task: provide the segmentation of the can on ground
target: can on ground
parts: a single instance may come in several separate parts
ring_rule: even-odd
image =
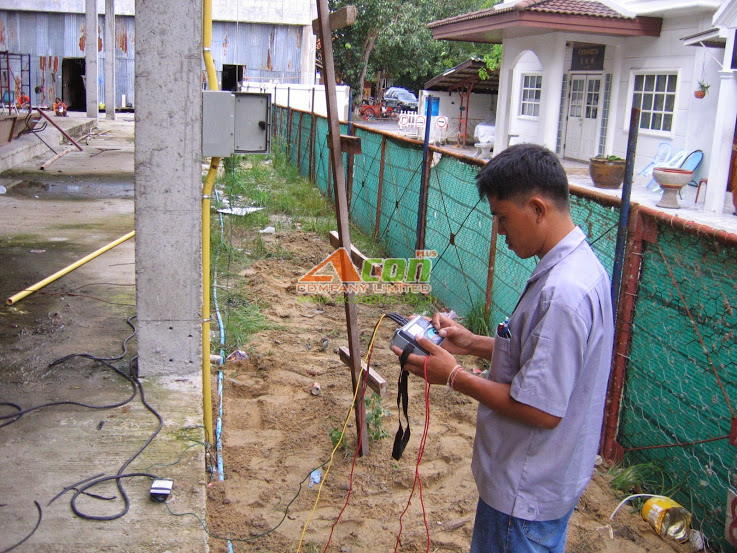
[[[684,543],[689,540],[691,517],[690,512],[678,503],[667,497],[659,496],[648,499],[643,506],[641,515],[662,538],[669,537],[681,543]]]

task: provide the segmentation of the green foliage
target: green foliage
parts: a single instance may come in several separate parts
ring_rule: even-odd
[[[625,495],[641,493],[649,493],[663,495],[669,495],[673,493],[677,490],[670,475],[660,464],[654,462],[635,464],[626,467],[618,466],[609,470],[613,477],[609,485],[615,490]]]
[[[390,413],[383,405],[381,397],[374,392],[368,397],[364,398],[368,437],[370,442],[375,442],[390,436],[383,426],[383,421]]]
[[[492,336],[492,328],[486,313],[485,306],[483,301],[478,300],[472,304],[471,308],[468,312],[464,319],[464,324],[469,330],[475,334],[485,336]]]
[[[433,0],[329,0],[331,11],[349,5],[356,5],[358,15],[356,23],[335,33],[333,43],[336,72],[359,95],[362,91],[362,80],[370,79],[379,71],[391,76],[396,84],[414,90],[421,89],[427,80],[471,57],[481,57],[486,54],[495,59],[495,50],[486,44],[480,44],[434,40],[427,24],[431,22],[489,7],[501,0],[458,0],[454,2],[437,2]]]
[[[489,79],[494,71],[498,70],[501,64],[502,47],[498,44],[491,45],[491,52],[484,54],[482,58],[486,66],[478,70],[480,79],[485,80]]]
[[[344,437],[340,428],[334,427],[329,430],[329,436],[334,450],[339,443],[340,443],[339,449],[344,450],[346,449],[346,445]]]

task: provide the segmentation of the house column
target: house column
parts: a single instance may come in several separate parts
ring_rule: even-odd
[[[116,52],[115,27],[115,0],[105,0],[105,40],[104,44],[105,52],[105,67],[104,72],[105,76],[104,99],[105,97],[106,117],[109,120],[115,120],[116,95],[115,92],[115,65],[116,61],[115,56]]]
[[[495,126],[496,130],[493,151],[495,155],[508,147],[509,143],[509,135],[510,113],[512,102],[511,94],[513,78],[513,71],[514,67],[510,65],[510,60],[514,59],[511,54],[511,48],[502,48],[502,58],[500,66],[500,75],[499,88],[497,102]]]
[[[542,56],[535,52],[545,69],[543,75],[541,102],[541,124],[537,141],[552,151],[556,151],[558,129],[561,103],[561,88],[564,71],[565,51],[565,40],[562,35],[556,37],[555,43],[551,51]]]
[[[98,8],[97,0],[86,0],[85,35],[85,71],[86,105],[87,117],[97,119],[99,114],[98,71]]]
[[[737,118],[737,71],[720,71],[720,82],[719,93],[711,153],[711,157],[709,161],[708,184],[706,191],[704,208],[705,212],[722,213],[724,208],[726,187],[729,174],[733,140]]]

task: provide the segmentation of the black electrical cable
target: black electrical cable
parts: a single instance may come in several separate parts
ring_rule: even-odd
[[[11,551],[22,544],[30,538],[36,531],[40,525],[42,518],[42,511],[40,506],[38,502],[34,500],[34,504],[38,511],[38,518],[35,526],[32,531],[21,540],[15,544],[10,547],[0,551],[0,553],[7,553]]]
[[[48,407],[64,405],[72,405],[95,410],[105,410],[119,407],[128,403],[134,399],[137,393],[136,381],[113,365],[102,359],[86,354],[76,354],[74,355],[81,356],[97,361],[112,369],[127,380],[132,385],[132,392],[129,397],[119,402],[113,404],[96,406],[69,400],[47,403],[20,410],[18,412],[0,416],[0,421],[8,419],[12,419],[0,425],[1,428],[15,422],[22,416],[28,413]],[[16,404],[5,402],[0,402],[0,406],[9,406],[14,408],[18,408]]]
[[[122,341],[122,351],[121,355],[114,357],[102,358],[86,353],[81,353],[71,354],[53,361],[48,365],[51,367],[63,363],[72,358],[78,357],[82,357],[98,361],[98,360],[105,361],[116,361],[124,358],[128,354],[127,345],[130,340],[137,335],[137,328],[131,321],[138,316],[135,314],[125,320],[129,327],[134,331]]]
[[[400,326],[404,326],[409,323],[409,319],[406,318],[397,313],[393,312],[386,314],[386,317],[391,319],[392,320]]]
[[[120,407],[130,402],[135,398],[137,391],[136,381],[130,375],[126,374],[116,367],[108,362],[119,360],[125,357],[128,352],[127,345],[130,340],[137,335],[137,328],[131,321],[138,316],[134,315],[126,319],[126,323],[132,328],[133,332],[124,339],[122,343],[122,354],[115,357],[102,358],[86,353],[71,354],[53,361],[49,364],[50,367],[58,365],[76,357],[80,357],[92,360],[100,363],[110,368],[128,381],[132,387],[132,393],[129,397],[122,401],[114,404],[96,406],[74,401],[68,401],[52,402],[39,405],[24,409],[14,403],[6,402],[0,402],[0,406],[5,406],[17,409],[18,412],[5,415],[0,415],[0,421],[8,420],[0,425],[0,429],[16,421],[25,414],[47,407],[65,405],[73,405],[90,409],[99,410],[105,410]]]
[[[326,461],[311,470],[300,483],[297,492],[287,505],[280,521],[273,527],[259,534],[247,538],[229,537],[224,537],[212,534],[204,521],[196,514],[191,512],[177,513],[173,512],[167,503],[165,503],[171,515],[178,517],[185,516],[192,516],[196,518],[207,535],[214,539],[225,541],[240,542],[250,542],[265,536],[273,532],[280,527],[288,515],[289,509],[300,494],[304,483],[310,476],[314,470],[324,467],[330,461]]]

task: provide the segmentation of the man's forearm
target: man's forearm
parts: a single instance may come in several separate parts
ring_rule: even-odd
[[[494,344],[494,338],[488,336],[474,335],[473,340],[469,348],[468,354],[490,361],[492,355]]]
[[[539,428],[552,429],[556,427],[561,419],[534,407],[516,401],[510,394],[510,385],[491,381],[464,371],[462,371],[454,378],[453,389],[478,401],[500,415],[514,419]]]

